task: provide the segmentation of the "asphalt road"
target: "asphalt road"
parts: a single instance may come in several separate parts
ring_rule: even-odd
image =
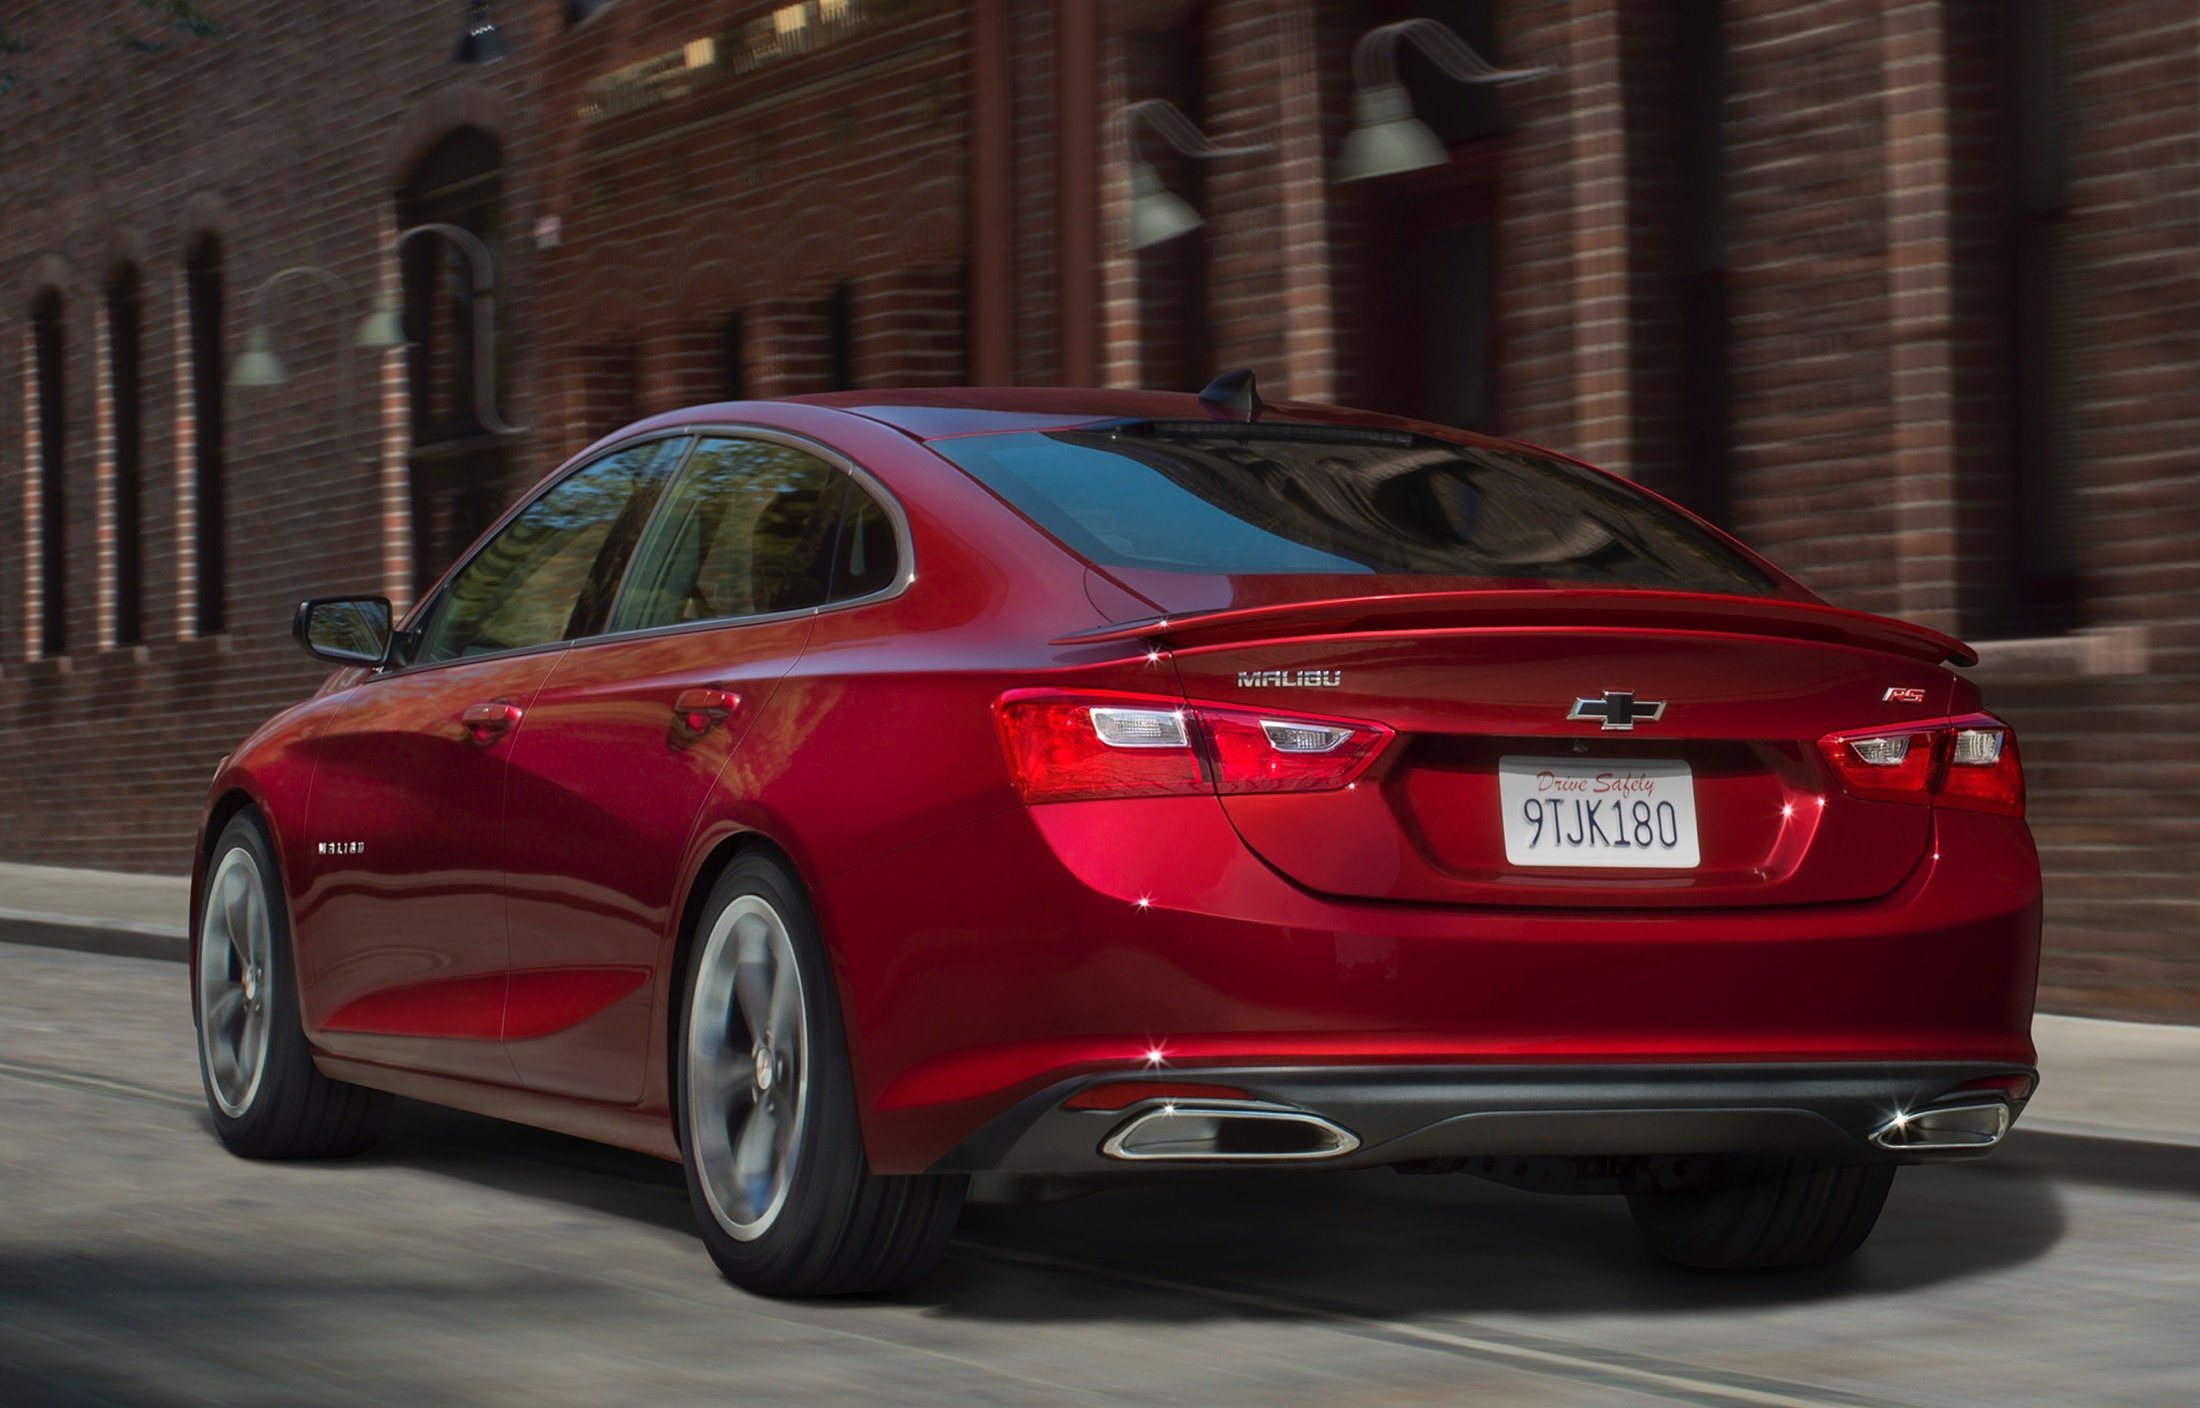
[[[791,1304],[753,1298],[719,1281],[692,1233],[677,1170],[650,1160],[477,1118],[406,1105],[374,1154],[346,1164],[271,1167],[233,1160],[213,1140],[197,1085],[182,968],[172,964],[0,945],[0,1404],[402,1404],[891,1404],[1616,1405],[2200,1404],[2200,1152],[2025,1134],[1984,1164],[1903,1172],[1874,1241],[1850,1264],[1827,1271],[1720,1277],[1670,1270],[1641,1250],[1617,1201],[1522,1194],[1467,1178],[1269,1173],[1145,1187],[1046,1206],[972,1209],[941,1273],[905,1299]]]

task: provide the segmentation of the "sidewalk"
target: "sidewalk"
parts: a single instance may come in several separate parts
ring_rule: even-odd
[[[2079,1136],[2200,1147],[2200,1026],[2140,1023],[2040,1014],[2033,1025],[2042,1076],[2042,1088],[2027,1111],[2021,1128]],[[186,957],[189,882],[184,879],[0,863],[0,941],[180,962]]]
[[[182,877],[150,876],[0,862],[0,941],[137,957],[184,960],[187,943],[190,882]]]

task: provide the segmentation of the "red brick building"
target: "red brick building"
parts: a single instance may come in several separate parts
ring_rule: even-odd
[[[1624,471],[1719,518],[1836,602],[1921,619],[1982,644],[1981,682],[2022,734],[2051,894],[2045,1003],[2062,1010],[2163,1017],[2200,1011],[2200,752],[2183,723],[2200,700],[2200,175],[2200,14],[2164,0],[1869,4],[1868,0],[831,0],[499,0],[488,7],[510,56],[487,66],[452,62],[464,5],[383,0],[330,10],[231,0],[225,40],[152,56],[118,53],[101,7],[0,6],[33,45],[1,107],[16,185],[0,211],[0,613],[0,856],[161,869],[182,865],[200,780],[223,748],[317,673],[282,640],[288,604],[309,590],[380,585],[405,598],[507,497],[600,432],[679,402],[857,386],[1001,382],[1196,385],[1221,366],[1256,366],[1269,393],[1372,405],[1527,436]],[[1421,169],[1370,175],[1346,157],[1360,87],[1395,75],[1441,150]],[[256,287],[298,264],[329,270],[276,285],[266,326],[291,375],[281,388],[226,387],[207,371],[246,350]],[[1455,84],[1409,36],[1354,49],[1376,27],[1416,17],[1444,23],[1510,81]],[[378,288],[403,297],[415,349],[358,356],[347,426],[337,356]],[[451,243],[396,234],[425,221],[465,226],[495,252],[494,332],[475,366],[476,276]],[[1142,164],[1203,221],[1189,234],[1133,249]],[[1187,156],[1149,120],[1167,101],[1214,144]]]

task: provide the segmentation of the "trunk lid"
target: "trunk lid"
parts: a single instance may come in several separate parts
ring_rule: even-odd
[[[1933,717],[1950,709],[1955,681],[1936,661],[1968,654],[1959,643],[1917,627],[1792,599],[1742,599],[1678,593],[1550,590],[1410,593],[1262,604],[1113,627],[1081,638],[1141,639],[1169,650],[1189,700],[1385,723],[1398,733],[1372,771],[1347,791],[1224,796],[1223,805],[1247,844],[1282,873],[1317,893],[1398,901],[1575,908],[1785,905],[1865,900],[1889,893],[1917,866],[1931,844],[1929,808],[1851,798],[1837,788],[1815,746],[1824,734]],[[1694,846],[1628,852],[1606,833],[1644,821],[1626,808],[1686,785],[1686,805],[1670,818],[1654,813],[1648,840],[1670,821],[1675,840],[1692,810]],[[1600,713],[1627,713],[1631,728],[1606,728]]]

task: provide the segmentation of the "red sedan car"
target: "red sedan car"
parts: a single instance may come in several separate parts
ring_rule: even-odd
[[[220,1138],[247,1157],[331,1156],[366,1146],[394,1093],[523,1121],[681,1161],[707,1248],[733,1281],[772,1293],[876,1292],[920,1277],[938,1257],[973,1174],[996,1186],[1262,1164],[1467,1172],[1532,1188],[1623,1193],[1652,1247],[1693,1266],[1800,1264],[1845,1256],[1869,1234],[1898,1165],[1994,1147],[2031,1094],[2040,888],[2014,738],[1958,673],[1968,648],[1931,630],[1828,606],[1731,538],[1627,482],[1523,444],[1321,406],[1262,406],[1242,375],[1199,395],[1089,391],[870,392],[695,408],[642,422],[588,449],[515,506],[401,622],[375,597],[302,603],[299,640],[343,669],[224,760],[199,835],[193,981],[204,1080]]]

